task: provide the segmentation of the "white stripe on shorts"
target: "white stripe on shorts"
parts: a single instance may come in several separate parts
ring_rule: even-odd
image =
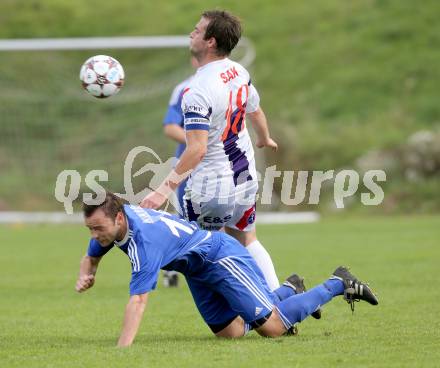
[[[224,267],[239,281],[267,308],[271,311],[273,308],[272,303],[269,302],[266,297],[262,297],[261,293],[258,289],[253,283],[248,281],[243,275],[244,275],[243,271],[237,266],[228,258],[224,258],[218,261],[223,267]]]
[[[241,273],[244,278],[248,281],[248,283],[252,285],[255,290],[260,296],[260,297],[266,301],[266,303],[272,306],[272,303],[262,291],[257,287],[252,279],[244,272],[240,269],[238,265],[234,262],[233,257],[227,257],[225,260],[230,263],[231,266],[235,268],[237,272]]]
[[[287,330],[291,327],[292,327],[292,323],[283,315],[278,307],[275,307],[278,313],[283,324]]]

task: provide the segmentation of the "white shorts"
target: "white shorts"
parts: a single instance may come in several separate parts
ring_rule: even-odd
[[[220,198],[216,197],[201,197],[193,193],[188,185],[185,190],[183,214],[186,220],[191,221],[196,221],[201,228],[208,230],[219,230],[225,226],[234,229],[246,232],[255,228],[255,217],[256,213],[255,208],[258,186],[257,182],[248,183],[243,186],[238,186],[235,195]]]

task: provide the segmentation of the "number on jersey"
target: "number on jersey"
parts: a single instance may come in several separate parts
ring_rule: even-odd
[[[236,135],[245,128],[245,124],[246,106],[249,95],[249,87],[246,83],[238,89],[237,94],[235,100],[235,106],[233,106],[233,91],[230,91],[229,98],[229,103],[225,118],[227,124],[222,136],[222,141],[226,140],[230,134]]]

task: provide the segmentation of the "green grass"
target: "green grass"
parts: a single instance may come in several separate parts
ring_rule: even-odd
[[[420,217],[369,217],[325,219],[317,224],[259,226],[259,236],[273,257],[280,279],[295,271],[305,276],[308,286],[320,282],[339,264],[348,264],[361,279],[367,280],[379,295],[380,304],[377,308],[358,302],[354,316],[340,298],[325,306],[322,321],[306,320],[300,326],[299,337],[264,339],[252,333],[243,339],[231,341],[220,340],[212,336],[200,317],[184,282],[177,290],[159,288],[150,295],[149,304],[135,344],[128,351],[114,348],[118,336],[127,299],[130,267],[126,256],[116,250],[109,253],[102,262],[94,288],[82,295],[73,292],[80,258],[85,252],[88,236],[86,228],[75,226],[0,226],[1,261],[0,346],[0,366],[5,367],[220,367],[342,367],[436,367],[440,358],[438,347],[440,325],[438,319],[440,291],[438,287],[438,262],[440,258],[438,217]]]

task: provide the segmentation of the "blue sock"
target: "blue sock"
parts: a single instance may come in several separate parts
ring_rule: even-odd
[[[291,296],[296,295],[296,291],[291,287],[283,285],[282,284],[279,288],[273,291],[278,300],[277,301],[279,302],[288,298]]]
[[[338,296],[339,295],[343,295],[345,287],[342,281],[338,279],[330,279],[323,283],[323,285],[332,293],[332,297]]]
[[[325,286],[321,284],[304,293],[294,295],[276,304],[276,308],[277,308],[283,323],[287,329],[294,325],[295,323],[300,322],[319,308],[331,300],[333,296],[331,291]],[[342,281],[336,280],[339,281],[342,285]]]

